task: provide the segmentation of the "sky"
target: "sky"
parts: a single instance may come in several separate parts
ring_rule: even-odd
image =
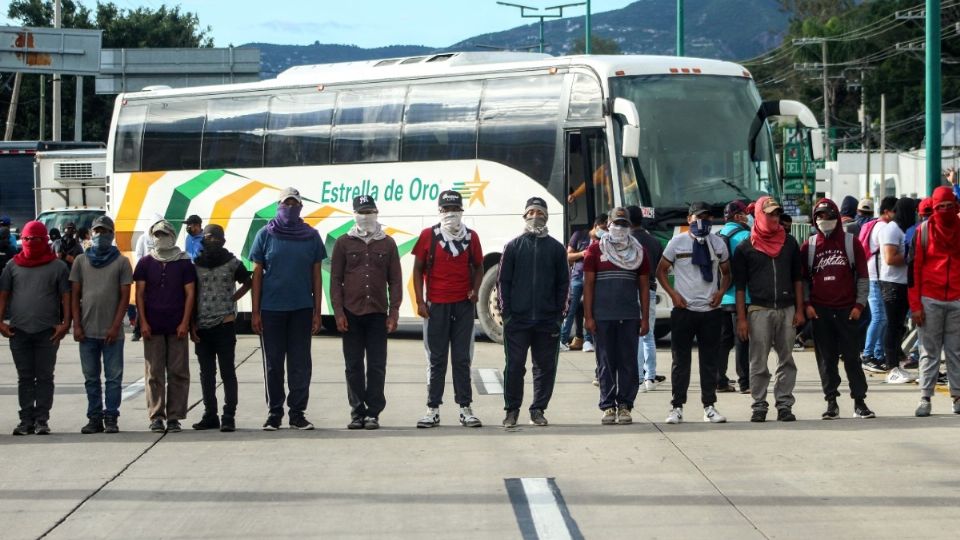
[[[217,47],[255,42],[304,45],[318,42],[356,45],[365,48],[404,44],[444,47],[476,35],[503,30],[539,21],[531,18],[523,19],[519,8],[497,5],[494,0],[171,0],[111,0],[121,8],[132,9],[143,7],[155,9],[163,5],[180,5],[183,10],[198,14],[201,24],[212,27],[212,35]],[[635,0],[592,0],[592,13],[622,8]],[[512,3],[541,8],[578,2],[583,0],[506,0]],[[582,16],[585,12],[584,6],[564,8],[564,16]],[[96,0],[78,0],[94,10]]]

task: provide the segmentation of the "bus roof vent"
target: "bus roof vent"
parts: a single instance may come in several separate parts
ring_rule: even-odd
[[[439,62],[446,61],[453,57],[455,53],[448,53],[444,54],[439,54],[432,57],[427,60],[428,63],[435,62]]]
[[[400,64],[410,64],[419,63],[423,61],[423,60],[428,57],[419,56],[421,57],[415,57],[407,58],[401,61]]]
[[[379,61],[373,66],[375,67],[385,66],[392,65],[398,63],[401,59],[397,58],[392,58],[394,59],[387,59]]]

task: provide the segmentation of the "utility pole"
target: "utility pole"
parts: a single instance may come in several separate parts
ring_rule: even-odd
[[[830,141],[830,102],[828,74],[827,42],[825,38],[821,42],[822,52],[823,84],[824,128],[825,132],[824,141],[825,148],[824,159],[829,162],[831,156],[830,151],[831,146]]]
[[[53,100],[52,123],[52,141],[61,141],[61,75],[54,72],[52,84]],[[62,11],[61,0],[55,0],[54,23],[54,27],[58,29],[62,28]]]
[[[11,102],[9,106],[4,136],[4,141],[10,141],[12,139],[16,116],[23,73],[17,72],[15,75],[14,84],[12,93]]]
[[[677,0],[676,11],[677,9],[677,19],[676,26],[677,30],[676,35],[677,42],[676,49],[676,56],[684,56],[684,0]]]
[[[880,126],[881,133],[880,136],[880,175],[881,185],[885,185],[885,149],[886,145],[885,132],[885,94],[881,94]]]
[[[518,4],[500,1],[496,4],[512,7],[520,8],[522,18],[539,18],[539,52],[544,53],[544,20],[548,18],[563,18],[563,8],[584,5],[584,2],[568,4],[544,8],[544,10],[558,10],[558,13],[548,14],[527,15],[526,10],[530,10],[534,12],[539,11],[539,8]],[[588,54],[589,52],[588,44],[585,49]]]
[[[83,82],[84,78],[81,76],[76,76],[75,106],[74,129],[74,141],[82,141],[83,109]]]
[[[591,0],[586,0],[585,33],[585,54],[591,54],[591,45],[592,37],[591,32],[592,32],[591,28],[592,24],[591,19]]]
[[[941,0],[926,0],[926,53],[925,57],[926,73],[925,95],[926,107],[926,121],[925,130],[926,154],[927,196],[932,195],[934,189],[941,184],[941,161],[942,157],[941,142],[941,40],[940,35],[941,19],[940,15],[941,7]]]
[[[45,75],[40,75],[40,103],[39,126],[39,133],[38,140],[43,141],[45,138],[46,105],[46,79]]]

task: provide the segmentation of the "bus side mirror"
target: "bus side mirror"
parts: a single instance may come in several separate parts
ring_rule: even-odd
[[[819,128],[810,130],[810,135],[809,139],[811,146],[811,156],[814,161],[819,161],[824,159],[824,133],[822,129]]]
[[[638,112],[634,103],[624,98],[615,98],[613,108],[613,114],[621,116],[625,119],[622,126],[622,144],[621,153],[624,158],[634,158],[639,157],[640,141],[639,116]]]

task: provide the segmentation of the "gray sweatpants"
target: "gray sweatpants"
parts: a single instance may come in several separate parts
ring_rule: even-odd
[[[795,306],[781,309],[756,309],[748,313],[749,327],[750,390],[754,402],[752,408],[756,410],[766,410],[770,407],[767,401],[767,388],[771,378],[771,374],[768,368],[768,359],[771,348],[775,351],[778,359],[774,379],[774,387],[775,405],[777,409],[791,409],[795,402],[793,391],[795,386],[797,370],[792,353],[796,331],[793,325]]]
[[[921,298],[926,322],[919,329],[919,335],[921,356],[919,364],[920,372],[920,385],[922,397],[933,397],[938,376],[941,352],[945,354],[950,393],[954,397],[960,397],[960,330],[960,300],[949,302],[936,300],[926,297]]]

